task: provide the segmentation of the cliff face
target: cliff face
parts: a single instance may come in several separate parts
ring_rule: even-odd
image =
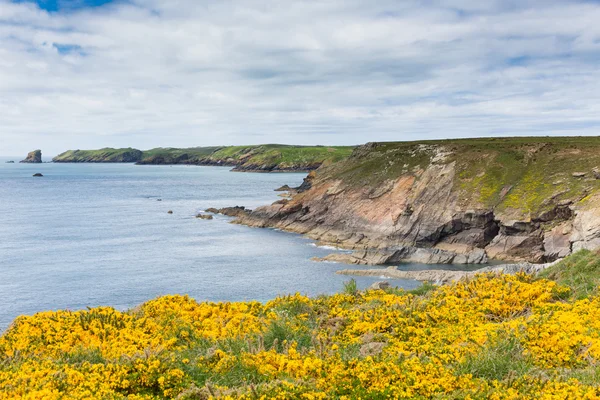
[[[42,163],[42,154],[41,150],[35,150],[33,151],[28,153],[27,157],[23,160],[19,162],[21,163]]]
[[[104,148],[99,150],[69,150],[53,158],[53,162],[74,163],[132,163],[140,161],[143,155],[142,151],[136,149],[130,148],[115,149],[111,148]]]
[[[324,164],[336,162],[348,157],[352,151],[353,147],[296,146],[278,145],[258,145],[252,146],[200,147],[183,149],[173,148],[158,148],[145,151],[130,149],[72,150],[63,153],[53,159],[54,162],[135,162],[141,165],[172,165],[177,164],[215,166],[231,166],[234,171],[253,172],[292,172],[313,170]]]
[[[237,222],[253,226],[272,227],[305,234],[324,243],[356,250],[352,255],[331,255],[328,259],[364,264],[381,264],[409,261],[432,263],[482,263],[489,259],[538,262],[555,260],[579,249],[600,247],[600,152],[600,138],[508,138],[501,139],[458,140],[412,143],[371,143],[357,148],[347,160],[317,170],[309,189],[295,195],[291,199],[260,208],[239,218]]]

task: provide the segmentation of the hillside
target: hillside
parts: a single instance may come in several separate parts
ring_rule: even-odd
[[[252,226],[275,227],[308,235],[325,243],[356,250],[355,254],[331,256],[330,260],[370,264],[385,264],[409,261],[436,263],[481,263],[491,259],[541,262],[563,257],[578,249],[600,247],[600,137],[571,137],[566,138],[508,138],[385,143],[370,143],[357,148],[350,157],[333,165],[321,167],[313,177],[311,189],[295,195],[290,201],[259,208],[237,221]]]
[[[181,164],[196,165],[213,165],[232,166],[234,171],[258,171],[262,172],[309,171],[317,168],[324,163],[328,164],[342,160],[351,154],[353,147],[298,146],[278,145],[272,145],[209,147],[202,147],[181,149],[175,148],[158,148],[145,151],[130,149],[72,150],[63,153],[53,159],[54,162],[135,162],[141,165]]]
[[[441,287],[427,285],[411,292],[395,289],[358,292],[350,282],[342,294],[309,298],[299,295],[280,297],[264,304],[257,302],[233,303],[199,303],[185,296],[164,296],[123,313],[107,306],[81,311],[51,311],[18,318],[0,339],[0,399],[30,398],[59,399],[103,398],[118,399],[420,399],[591,399],[600,397],[600,377],[596,368],[600,358],[600,299],[597,294],[600,259],[597,253],[581,252],[555,266],[547,274],[562,283],[525,275],[483,275]],[[595,283],[593,290],[583,291],[577,282],[579,278]]]
[[[109,148],[104,148],[97,150],[69,150],[60,154],[52,159],[53,162],[62,163],[129,163],[141,161],[143,155],[142,151],[131,148],[123,148],[119,149]]]

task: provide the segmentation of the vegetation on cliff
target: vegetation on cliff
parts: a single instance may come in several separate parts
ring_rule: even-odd
[[[431,165],[456,163],[454,183],[465,208],[492,208],[502,211],[508,209],[519,210],[521,215],[530,215],[535,218],[560,202],[579,201],[600,188],[600,137],[524,137],[520,138],[493,138],[406,142],[373,143],[357,148],[353,155],[346,160],[323,171],[320,179],[342,179],[345,183],[358,187],[376,187],[391,179],[395,179],[403,175],[417,175]]]
[[[126,163],[137,162],[141,160],[143,153],[139,150],[131,148],[121,148],[117,149],[111,148],[105,148],[97,150],[68,150],[53,158],[53,162],[86,163],[118,163],[122,162]]]
[[[299,146],[269,144],[267,145],[214,147],[178,148],[157,148],[145,151],[133,149],[69,150],[52,159],[56,162],[135,162],[139,164],[171,164],[216,165],[231,166],[238,171],[306,171],[315,169],[322,165],[337,162],[349,156],[354,148],[350,147]]]
[[[525,275],[482,275],[472,279],[415,293],[394,290],[358,292],[350,290],[343,294],[310,298],[299,295],[281,297],[267,303],[198,303],[185,296],[164,296],[125,313],[106,307],[80,311],[59,311],[19,317],[0,339],[0,398],[79,399],[83,398],[178,399],[236,398],[247,399],[309,399],[470,398],[474,399],[593,398],[600,396],[600,375],[596,367],[600,359],[600,299],[595,292],[575,299],[569,295],[575,288]],[[597,274],[599,254],[589,252],[574,256],[556,266],[554,273],[566,274],[585,257],[590,268],[579,269],[577,273]]]

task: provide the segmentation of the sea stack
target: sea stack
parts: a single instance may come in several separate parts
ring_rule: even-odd
[[[42,163],[42,154],[41,150],[35,150],[31,152],[30,152],[24,160],[20,161],[20,163]]]

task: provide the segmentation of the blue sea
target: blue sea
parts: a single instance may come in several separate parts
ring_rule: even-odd
[[[199,301],[217,301],[268,300],[280,295],[298,292],[312,296],[339,292],[349,277],[336,275],[334,271],[348,267],[340,264],[312,262],[311,257],[325,256],[335,250],[316,247],[314,242],[301,236],[270,229],[260,229],[231,224],[228,217],[216,216],[214,220],[198,220],[195,215],[206,208],[242,205],[250,208],[270,203],[279,199],[276,189],[284,184],[299,185],[306,174],[288,173],[235,173],[224,167],[172,166],[136,166],[132,164],[6,164],[7,157],[0,159],[0,333],[19,315],[58,309],[74,310],[103,305],[125,310],[164,294],[187,294]],[[395,281],[394,284],[407,288],[420,286],[416,281]],[[362,277],[356,279],[361,287],[366,287],[378,279]],[[36,172],[44,174],[42,178],[31,177]]]

